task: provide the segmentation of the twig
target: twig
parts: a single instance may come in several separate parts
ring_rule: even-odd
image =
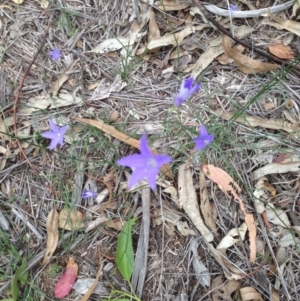
[[[269,11],[273,12],[271,13],[276,13],[280,12],[289,8],[294,4],[294,0],[292,0],[281,4],[267,8],[257,9],[259,10],[241,11],[228,11],[230,10],[220,8],[217,6],[209,4],[204,4],[206,9],[207,10],[212,13],[218,15],[220,15],[226,17],[232,16],[230,17],[235,18],[250,18],[259,17],[268,12]]]
[[[236,42],[253,51],[277,63],[285,66],[289,63],[268,53],[256,47],[254,47],[234,36],[225,28],[215,20],[215,19],[208,15],[205,6],[202,5],[199,1],[200,0],[192,0],[195,6],[198,8],[208,21],[212,23],[217,29],[223,33],[228,36]],[[294,65],[294,69],[300,71],[300,67]]]
[[[17,106],[20,96],[20,95],[25,79],[29,72],[33,64],[37,58],[39,54],[45,43],[48,32],[52,22],[53,15],[52,12],[49,18],[47,27],[42,41],[39,47],[28,66],[24,73],[23,77],[22,77],[16,92],[13,109],[14,125],[14,134],[19,148],[21,153],[24,157],[30,166],[38,173],[38,171],[36,167],[34,167],[23,150],[23,149],[18,138],[17,129],[17,115],[16,117],[17,111]]]
[[[148,251],[149,238],[150,224],[150,188],[145,186],[142,190],[142,210],[143,208],[142,222],[138,244],[135,261],[134,265],[134,269],[131,282],[133,288],[134,288],[136,294],[140,299],[142,294],[144,286],[147,269]]]

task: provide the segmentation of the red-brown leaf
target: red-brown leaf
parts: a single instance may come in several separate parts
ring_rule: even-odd
[[[55,298],[63,298],[69,294],[76,280],[78,271],[78,266],[75,262],[75,259],[71,256],[68,261],[68,263],[66,269],[61,277],[58,281],[55,287]]]

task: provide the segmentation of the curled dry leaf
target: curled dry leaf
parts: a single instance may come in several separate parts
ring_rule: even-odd
[[[192,235],[196,235],[196,232],[189,227],[186,221],[182,221],[182,216],[173,211],[168,210],[164,207],[163,206],[160,210],[156,210],[152,213],[156,215],[153,219],[154,224],[156,225],[160,225],[164,223],[166,223],[166,227],[165,228],[168,233],[169,236],[173,236],[175,233],[175,226],[176,226],[178,230],[183,236]]]
[[[160,38],[161,34],[160,35],[160,30],[158,26],[155,18],[155,14],[152,8],[151,6],[149,13],[149,29],[147,38],[149,43],[151,40]]]
[[[300,171],[300,161],[296,162],[284,163],[283,164],[279,163],[272,163],[262,167],[254,171],[252,175],[253,175],[254,180],[256,180],[266,175],[273,174],[278,174],[290,172],[296,172],[296,173]]]
[[[232,301],[231,295],[237,290],[241,287],[241,283],[239,281],[233,280],[225,281],[222,275],[213,279],[211,288],[212,292],[212,301],[220,301],[218,300],[227,301]]]
[[[210,45],[200,56],[196,63],[193,67],[191,75],[193,78],[197,78],[200,73],[204,71],[206,67],[210,65],[210,64],[216,57],[220,55],[224,52],[224,48],[222,46],[222,36],[219,36],[219,37],[212,41],[211,41]],[[249,35],[253,30],[254,29],[244,25],[240,27],[236,30],[235,31],[235,35],[240,39],[245,37]],[[183,72],[187,72],[189,67],[188,68]]]
[[[65,208],[60,212],[59,217],[59,227],[64,229],[67,230],[77,230],[83,227],[83,216],[81,212],[70,208]]]
[[[242,54],[235,50],[236,49],[231,48],[230,39],[227,35],[223,35],[223,39],[222,43],[224,50],[225,54],[229,57],[233,59],[239,70],[240,70],[246,74],[266,73],[277,69],[281,66],[274,64],[264,63],[260,61],[252,59]]]
[[[244,287],[239,290],[241,296],[241,300],[244,301],[264,301],[260,293],[259,293],[252,287]]]
[[[288,46],[286,46],[280,43],[275,44],[271,45],[268,46],[269,50],[271,53],[279,58],[284,59],[291,59],[295,58],[295,54],[293,50]]]
[[[226,235],[227,236],[223,237],[217,247],[217,250],[225,250],[232,246],[236,243],[242,240],[242,242],[245,238],[246,233],[247,231],[247,227],[246,223],[242,223],[240,227],[238,229],[236,228],[231,229]]]
[[[57,96],[55,96],[48,94],[43,94],[32,97],[27,100],[26,105],[26,106],[20,108],[20,114],[30,115],[31,114],[36,111],[45,109],[49,110],[67,106],[74,105],[80,106],[84,104],[82,98],[76,96],[74,91],[74,93],[73,94],[67,93],[61,93]]]
[[[144,46],[137,50],[136,54],[138,55],[143,54],[146,52],[144,51],[150,50],[161,47],[171,45],[176,46],[180,44],[186,36],[190,35],[190,34],[195,32],[196,28],[193,26],[187,26],[181,31],[177,33],[173,34],[168,34],[161,37],[160,38],[151,40],[146,46],[147,47]]]
[[[7,128],[6,121],[5,123],[0,115],[0,138],[3,143],[10,140],[10,138],[7,134]]]
[[[225,65],[230,64],[234,62],[234,59],[233,59],[229,57],[225,54],[224,54],[220,55],[220,56],[216,58],[219,62],[220,63],[223,65]],[[243,52],[245,48],[244,46],[239,44],[239,45],[233,47],[233,51],[234,50],[238,52],[241,53]]]
[[[201,212],[204,218],[205,224],[213,231],[216,236],[218,236],[216,223],[215,222],[216,217],[214,216],[213,215],[213,208],[214,204],[210,202],[208,195],[208,192],[205,183],[205,177],[204,173],[201,169],[200,172],[199,182],[200,190],[200,206]]]
[[[292,134],[292,136],[300,137],[300,129],[299,125],[292,124],[288,122],[284,119],[275,119],[277,120],[272,119],[268,120],[264,118],[254,116],[244,115],[246,116],[234,118],[234,120],[247,126],[256,127],[261,127],[269,129],[282,130]],[[225,112],[221,109],[217,109],[213,111],[213,112],[220,117],[221,117],[227,120],[229,120],[236,114],[233,112]]]
[[[300,36],[300,23],[295,21],[289,20],[283,20],[277,17],[271,13],[269,12],[268,14],[270,18],[277,22],[277,23],[265,21],[263,21],[263,24],[275,27],[280,30],[284,29],[293,33],[299,36]]]
[[[76,280],[78,272],[78,266],[76,262],[75,261],[74,257],[69,257],[68,262],[66,268],[64,272],[56,284],[54,292],[55,296],[55,298],[63,298],[69,294]]]
[[[73,69],[77,62],[78,61],[73,61],[68,67],[58,78],[50,88],[50,93],[51,91],[52,95],[57,96],[59,90],[64,83],[65,82],[67,81]]]
[[[193,184],[192,174],[188,162],[187,162],[179,167],[178,174],[178,182],[179,198],[178,202],[180,207],[184,209],[184,210],[191,220],[195,226],[203,236],[206,241],[210,242],[214,240],[214,236],[204,223],[200,214],[200,211],[197,199],[196,191]]]
[[[202,169],[207,177],[216,183],[222,191],[226,194],[228,198],[239,203],[240,208],[244,215],[246,224],[248,228],[249,234],[249,244],[250,252],[249,259],[251,262],[255,262],[256,256],[256,228],[253,215],[248,213],[247,212],[244,205],[242,199],[237,194],[241,192],[241,188],[238,185],[232,178],[232,177],[223,170],[213,165],[203,165]]]
[[[47,244],[45,253],[44,258],[42,264],[47,264],[52,256],[54,252],[56,249],[59,237],[58,228],[58,222],[59,216],[57,211],[56,208],[53,208],[48,215],[46,220],[47,238]]]

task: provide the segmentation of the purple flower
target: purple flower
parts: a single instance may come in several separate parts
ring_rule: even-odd
[[[195,93],[201,88],[201,84],[197,84],[193,86],[194,80],[191,76],[188,80],[184,79],[180,87],[180,90],[178,94],[175,98],[174,100],[174,104],[175,106],[179,106],[191,96]]]
[[[48,131],[41,133],[41,136],[45,138],[51,139],[51,142],[49,148],[50,150],[54,149],[59,143],[62,147],[64,143],[64,137],[66,130],[70,127],[66,126],[59,127],[53,122],[54,121],[50,119],[49,121],[50,131]]]
[[[204,125],[201,125],[200,132],[200,136],[197,138],[193,139],[196,144],[195,149],[196,150],[201,150],[205,148],[208,145],[214,140],[214,136],[213,135],[209,135]]]
[[[85,189],[82,194],[82,198],[95,197],[99,194],[98,193],[91,191]]]
[[[55,49],[52,50],[48,53],[54,61],[58,60],[59,59],[61,55],[61,51],[58,49],[53,48]]]
[[[230,11],[236,11],[238,7],[236,7],[238,6],[234,4],[230,4]]]
[[[146,178],[151,188],[154,190],[156,189],[156,177],[159,173],[159,169],[165,164],[170,162],[172,159],[171,157],[163,155],[156,155],[152,154],[147,144],[146,136],[147,135],[143,134],[140,140],[140,150],[141,154],[136,154],[125,157],[117,161],[118,165],[130,167],[133,171],[128,184],[129,190],[136,184],[144,178]]]

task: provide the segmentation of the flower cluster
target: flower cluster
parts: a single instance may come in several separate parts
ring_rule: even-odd
[[[135,154],[121,158],[117,162],[120,166],[130,167],[132,170],[132,174],[129,180],[128,186],[129,190],[143,179],[146,179],[150,186],[154,191],[156,188],[156,181],[160,168],[173,160],[170,156],[158,154],[153,154],[147,143],[146,135],[144,133],[140,140],[140,154]],[[41,136],[52,140],[48,149],[52,150],[59,145],[63,146],[64,142],[64,136],[69,126],[58,127],[52,120],[49,120],[50,131],[42,132]],[[178,107],[184,103],[184,102],[201,88],[200,84],[194,84],[194,80],[192,77],[186,80],[183,80],[179,92],[174,99],[174,105]],[[214,136],[208,133],[205,126],[201,124],[199,136],[193,139],[195,143],[195,150],[202,150],[214,140]],[[88,190],[84,190],[82,194],[82,198],[96,197],[98,193]],[[54,54],[52,58],[54,59]]]

